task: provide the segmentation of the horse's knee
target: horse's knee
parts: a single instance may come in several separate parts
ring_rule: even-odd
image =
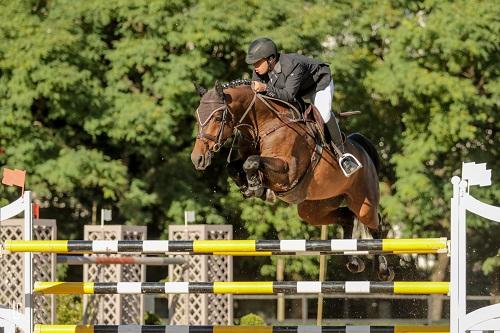
[[[247,158],[243,165],[243,170],[244,168],[245,172],[249,172],[258,170],[260,165],[260,157],[257,155],[252,155]]]

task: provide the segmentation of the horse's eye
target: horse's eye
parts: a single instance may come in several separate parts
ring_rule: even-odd
[[[222,117],[221,116],[218,116],[214,117],[214,120],[217,122],[221,122],[222,121]]]

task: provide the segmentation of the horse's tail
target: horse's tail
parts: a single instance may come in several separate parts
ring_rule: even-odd
[[[380,158],[377,151],[375,147],[366,137],[359,133],[353,133],[348,136],[348,139],[353,141],[358,144],[367,152],[375,166],[377,173],[379,173],[380,169]]]

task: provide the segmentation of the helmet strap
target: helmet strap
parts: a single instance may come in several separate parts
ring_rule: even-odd
[[[268,68],[269,66],[269,71],[273,70],[274,68],[275,62],[276,64],[276,60],[275,56],[271,56],[267,58]]]

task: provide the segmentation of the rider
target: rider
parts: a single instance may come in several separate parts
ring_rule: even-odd
[[[268,96],[290,102],[296,102],[303,97],[309,98],[322,116],[339,156],[338,162],[344,174],[348,177],[354,173],[362,167],[361,163],[351,154],[345,152],[342,138],[338,123],[331,110],[334,87],[330,69],[327,64],[299,54],[293,54],[278,53],[276,45],[270,38],[258,38],[250,44],[246,58],[246,62],[254,67],[252,81],[252,87],[255,92],[264,93]]]

